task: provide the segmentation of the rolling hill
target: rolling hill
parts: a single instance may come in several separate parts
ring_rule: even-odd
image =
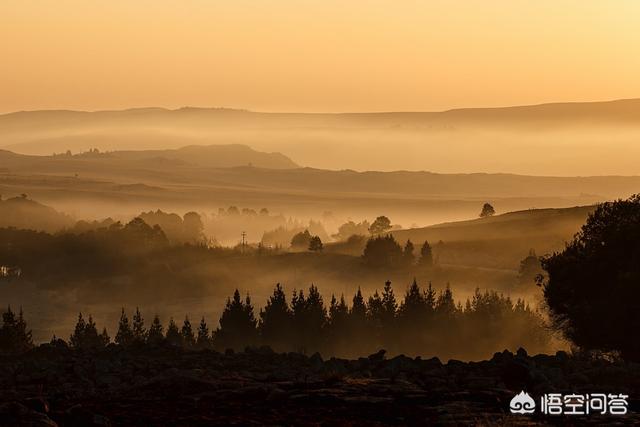
[[[640,157],[640,148],[636,142],[640,136],[640,98],[607,102],[561,103],[514,107],[458,109],[441,112],[337,113],[267,113],[216,108],[184,108],[176,110],[157,108],[89,112],[69,111],[43,111],[21,112],[0,115],[0,148],[22,153],[43,155],[70,150],[75,153],[95,148],[105,151],[175,149],[186,145],[245,144],[262,151],[287,153],[303,165],[321,169],[390,170],[427,170],[451,173],[462,171],[508,172],[529,175],[640,175],[640,167],[634,159]]]
[[[444,223],[422,228],[394,231],[393,236],[402,243],[409,238],[419,248],[426,239],[432,245],[441,263],[468,266],[510,269],[515,269],[532,248],[539,256],[562,250],[565,244],[578,232],[595,206],[580,206],[571,208],[555,209],[535,209],[511,212],[496,216],[465,221]]]

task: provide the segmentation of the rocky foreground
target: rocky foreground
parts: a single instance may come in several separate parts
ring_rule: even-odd
[[[359,360],[323,359],[317,354],[310,357],[299,354],[276,354],[267,348],[248,350],[242,353],[184,350],[170,347],[128,350],[112,345],[96,353],[83,353],[46,344],[19,357],[0,356],[0,426],[124,426],[293,425],[307,424],[316,425],[470,425],[621,424],[640,425],[640,365],[573,358],[565,354],[528,356],[525,351],[496,353],[490,361],[465,363],[452,360],[445,364],[436,358],[424,359],[401,356],[386,359],[383,351]],[[580,417],[572,416],[512,415],[509,411],[509,401],[523,389],[535,397],[547,393],[624,393],[629,395],[630,413],[625,416]]]

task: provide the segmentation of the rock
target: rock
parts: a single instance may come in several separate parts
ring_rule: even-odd
[[[321,370],[324,366],[324,363],[320,353],[316,352],[310,357],[309,361],[311,366],[313,370],[317,371]]]
[[[522,390],[532,385],[532,376],[530,367],[525,360],[518,359],[514,359],[503,365],[501,377],[507,387],[513,390]]]
[[[80,354],[74,350],[49,348],[44,351],[33,351],[19,357],[0,356],[0,426],[55,426],[50,417],[66,426],[153,425],[287,425],[292,423],[322,425],[368,425],[375,424],[430,425],[447,422],[453,425],[541,425],[547,420],[534,417],[504,417],[513,394],[524,389],[536,397],[544,393],[590,392],[595,386],[603,392],[624,393],[634,397],[640,393],[640,364],[572,357],[565,354],[528,356],[522,351],[496,353],[491,360],[476,362],[449,360],[444,366],[438,358],[427,359],[399,356],[386,360],[384,351],[354,360],[334,358],[324,361],[320,353],[308,357],[299,353],[278,354],[259,348],[243,353],[200,352],[166,346],[130,351],[114,347],[92,354]],[[639,401],[630,399],[630,414],[623,421],[629,425],[640,425],[640,416],[634,409]],[[48,380],[43,386],[32,381],[45,370]],[[16,382],[18,374],[24,376],[25,383]],[[88,373],[88,378],[78,377],[78,373]],[[46,413],[51,402],[51,415]]]
[[[80,404],[73,406],[66,411],[66,423],[76,426],[97,427],[110,427],[111,423],[108,418],[93,412],[89,409],[84,407]]]
[[[36,398],[29,398],[24,400],[24,404],[30,409],[42,413],[47,414],[49,411],[49,405],[47,401],[42,398],[38,397]]]
[[[389,362],[392,373],[397,373],[405,371],[411,372],[416,370],[416,364],[413,359],[404,355],[398,355],[390,360]]]
[[[57,424],[46,415],[46,414],[32,410],[28,407],[17,402],[0,403],[0,426],[17,427],[57,427]]]
[[[381,362],[385,360],[385,358],[386,350],[382,349],[376,353],[369,355],[368,358],[371,362]]]
[[[289,395],[288,393],[279,388],[275,388],[269,392],[266,398],[266,401],[271,402],[280,402],[285,400],[288,399]]]

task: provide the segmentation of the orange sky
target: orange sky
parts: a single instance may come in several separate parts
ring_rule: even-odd
[[[75,0],[1,0],[0,5],[0,112],[60,108],[91,110],[151,106],[225,106],[267,111],[377,111],[438,110],[464,106],[491,106],[640,97],[640,1],[536,0],[351,1],[323,0],[121,0],[99,1]]]

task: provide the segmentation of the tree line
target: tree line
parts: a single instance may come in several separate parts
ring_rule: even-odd
[[[256,312],[249,294],[243,298],[238,290],[227,300],[218,325],[211,331],[204,317],[194,326],[186,316],[180,327],[172,317],[165,328],[157,314],[148,326],[137,307],[131,321],[123,308],[113,343],[126,347],[172,345],[189,349],[242,350],[249,346],[267,345],[279,352],[319,353],[347,357],[356,357],[372,353],[382,348],[394,353],[437,355],[441,357],[482,358],[505,348],[525,347],[533,351],[545,351],[549,338],[540,315],[521,299],[514,302],[508,297],[491,291],[482,292],[478,290],[463,304],[455,301],[453,293],[449,286],[437,293],[430,284],[423,290],[415,280],[406,291],[402,300],[396,298],[391,282],[387,281],[380,292],[376,291],[366,299],[359,288],[348,303],[344,296],[337,297],[333,294],[327,304],[315,284],[305,290],[294,290],[289,301],[282,286],[278,283],[263,308]],[[80,312],[75,329],[67,342],[55,337],[51,343],[85,350],[101,348],[112,342],[106,328],[99,331],[91,316],[85,318]],[[21,314],[21,332],[11,336],[30,337]],[[12,350],[25,350],[32,345],[24,342]],[[14,323],[10,322],[2,328],[11,328]]]

